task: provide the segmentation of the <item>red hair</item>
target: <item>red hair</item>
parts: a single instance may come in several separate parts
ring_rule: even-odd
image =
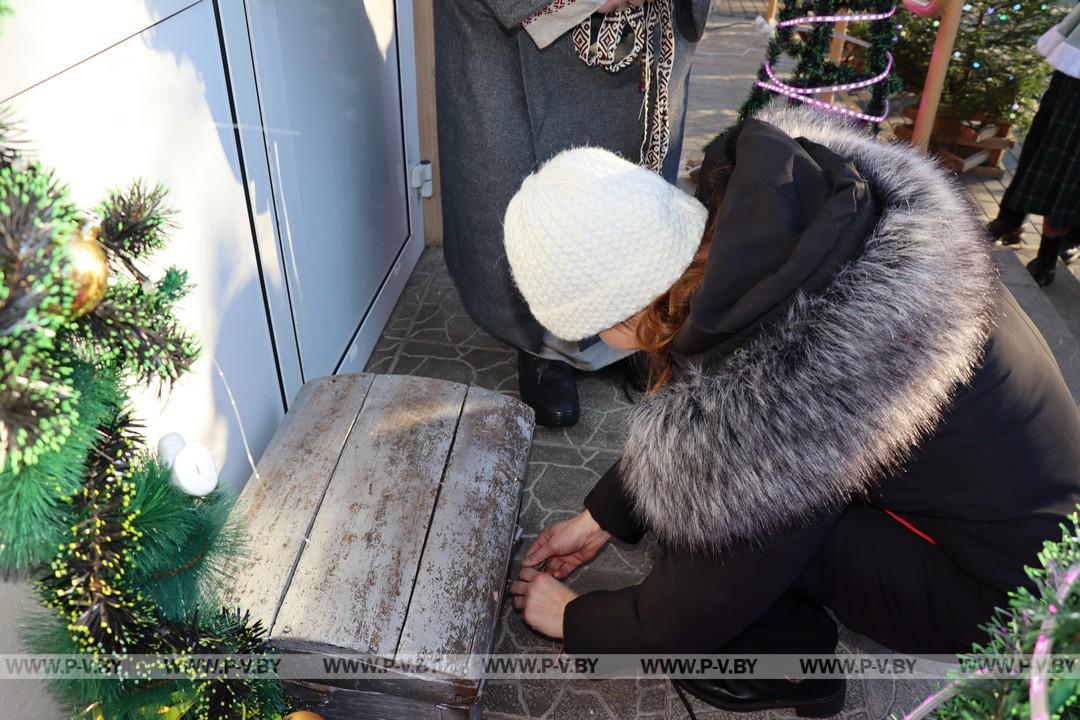
[[[719,209],[733,166],[721,165],[711,170],[708,180],[711,196],[710,215],[698,249],[690,264],[680,277],[669,289],[646,306],[636,328],[636,337],[641,347],[649,353],[648,393],[652,394],[670,381],[673,375],[670,344],[679,330],[689,317],[691,298],[701,285],[704,277],[704,271],[715,229]]]

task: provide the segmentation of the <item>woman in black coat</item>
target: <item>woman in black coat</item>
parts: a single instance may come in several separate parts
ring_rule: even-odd
[[[1043,338],[999,280],[984,235],[962,191],[932,161],[906,147],[883,144],[807,109],[774,109],[748,121],[710,147],[697,194],[709,209],[709,225],[694,260],[659,295],[601,333],[611,345],[649,349],[654,359],[654,391],[631,411],[624,455],[588,494],[582,514],[545,529],[529,549],[512,592],[527,624],[564,641],[568,653],[831,653],[838,635],[826,607],[845,625],[898,651],[921,654],[966,652],[1006,593],[1029,582],[1023,570],[1080,500],[1080,415]],[[534,313],[553,333],[572,319],[552,309],[550,286],[568,282],[548,248],[571,229],[544,235],[530,197],[560,205],[560,217],[596,218],[587,193],[562,178],[548,186],[528,179],[507,213],[506,244],[516,281]],[[843,707],[843,681],[709,681],[682,682],[703,700],[735,711],[789,706],[808,716],[827,716]],[[642,585],[577,595],[558,580],[594,557],[611,537],[636,543],[647,530],[659,537],[661,552]],[[606,271],[650,276],[632,233],[644,221],[629,217],[616,228],[628,252]],[[606,242],[595,229],[576,238],[574,267],[585,268],[591,244]],[[619,303],[598,288],[589,308],[574,310],[572,322]],[[609,175],[612,193],[627,193],[629,170]]]

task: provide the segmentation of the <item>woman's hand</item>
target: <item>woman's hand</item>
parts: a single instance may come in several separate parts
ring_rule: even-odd
[[[561,580],[582,565],[594,559],[611,537],[610,533],[602,530],[589,511],[585,510],[574,518],[551,525],[544,529],[527,550],[523,563],[523,568],[535,568],[547,561],[542,570]]]
[[[551,576],[529,567],[523,567],[518,579],[510,585],[510,591],[514,596],[514,607],[523,613],[523,619],[530,627],[551,638],[564,639],[563,624],[566,605],[577,597],[576,593]]]

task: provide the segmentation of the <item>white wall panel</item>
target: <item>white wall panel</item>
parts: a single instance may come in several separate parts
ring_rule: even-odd
[[[31,58],[6,55],[0,66],[0,101],[73,65],[142,30],[200,0],[8,0],[15,14],[5,18],[0,29],[0,43],[15,44],[34,51]]]
[[[225,387],[210,363],[216,358],[231,386],[252,451],[257,459],[284,412],[272,349],[239,167],[212,3],[204,1],[16,98],[12,105],[41,161],[55,168],[81,204],[94,205],[110,187],[125,185],[137,176],[167,184],[180,226],[170,247],[159,256],[159,267],[171,262],[186,268],[197,288],[182,304],[182,321],[202,339],[205,353],[193,371],[160,400],[151,392],[139,398],[137,409],[146,422],[149,439],[174,430],[209,447],[229,485],[239,488],[249,474],[241,432]],[[33,66],[46,63],[52,47],[44,38],[5,34],[0,41],[0,68],[17,60]],[[56,0],[25,0],[14,5],[18,14],[38,13]]]
[[[301,3],[284,0],[247,0],[249,27],[271,173],[277,201],[278,233],[305,379],[333,373],[410,234],[409,209],[399,83],[397,23],[394,0],[311,0]]]

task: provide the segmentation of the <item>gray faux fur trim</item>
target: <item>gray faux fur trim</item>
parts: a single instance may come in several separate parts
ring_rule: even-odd
[[[795,137],[805,137],[851,159],[882,200],[883,213],[861,256],[846,265],[821,296],[797,298],[784,318],[706,372],[694,371],[633,408],[621,470],[624,486],[641,518],[666,543],[682,547],[721,549],[734,540],[759,538],[826,507],[841,507],[905,461],[917,443],[935,428],[957,387],[969,381],[979,363],[991,329],[998,276],[983,231],[963,190],[929,158],[904,146],[884,144],[807,108],[772,108],[757,116]]]

